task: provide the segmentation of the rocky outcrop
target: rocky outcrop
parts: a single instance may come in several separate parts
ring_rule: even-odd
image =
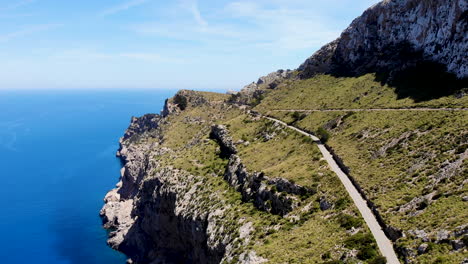
[[[385,0],[368,9],[345,30],[338,39],[326,45],[309,58],[298,68],[302,77],[309,77],[319,73],[339,73],[348,75],[379,71],[391,71],[411,66],[422,60],[431,61],[445,66],[447,71],[452,73],[461,78],[468,78],[468,34],[468,2],[464,0],[434,0],[430,1],[410,0]]]
[[[294,77],[293,71],[289,70],[284,70],[280,69],[265,76],[260,77],[257,81],[247,85],[242,88],[240,92],[232,93],[229,102],[231,103],[243,105],[253,105],[258,104],[262,99],[264,93],[268,90],[275,89],[279,85],[285,80],[290,79]]]
[[[162,116],[155,114],[147,114],[139,118],[133,117],[132,117],[130,126],[129,127],[125,132],[124,136],[123,136],[122,140],[127,140],[133,136],[135,135],[139,135],[144,134],[144,133],[157,128],[160,120]]]
[[[166,100],[161,114],[162,117],[166,117],[172,114],[177,114],[184,110],[188,107],[196,107],[207,103],[206,98],[202,96],[198,93],[194,91],[188,90],[180,90],[173,97]]]
[[[229,158],[232,154],[236,154],[237,153],[237,149],[234,144],[231,137],[229,137],[229,135],[228,131],[226,127],[222,125],[213,125],[211,129],[210,137],[215,140],[217,141],[220,146],[221,151],[220,155],[224,158]]]
[[[283,80],[291,78],[293,75],[293,71],[289,70],[284,70],[280,69],[280,70],[271,73],[265,76],[260,77],[257,81],[245,86],[242,90],[242,92],[248,93],[252,93],[256,90],[261,86],[265,87],[267,89],[272,89],[276,88],[279,83]]]
[[[215,193],[204,187],[204,178],[182,170],[162,166],[156,157],[166,154],[172,150],[160,146],[163,132],[160,126],[166,122],[167,117],[152,114],[137,118],[132,118],[130,126],[120,140],[121,147],[117,154],[121,158],[123,165],[120,180],[115,189],[111,190],[104,199],[105,203],[100,213],[104,227],[110,231],[108,243],[111,247],[124,253],[129,257],[129,263],[210,263],[231,262],[236,259],[236,263],[253,264],[264,263],[265,259],[256,255],[247,245],[251,239],[252,223],[241,219],[234,223],[230,222],[234,218],[228,204]],[[190,106],[205,102],[190,96],[190,91],[182,92]],[[178,114],[180,110],[166,112],[166,114]],[[165,109],[172,107],[166,105]]]
[[[252,202],[258,209],[283,216],[287,214],[298,207],[300,199],[296,196],[310,195],[314,193],[310,189],[300,186],[282,178],[277,178],[271,179],[267,177],[261,172],[248,172],[240,157],[237,155],[237,151],[226,127],[221,125],[213,125],[210,136],[219,143],[221,151],[221,157],[229,159],[224,175],[224,179],[239,192],[242,194],[242,198],[244,202]]]

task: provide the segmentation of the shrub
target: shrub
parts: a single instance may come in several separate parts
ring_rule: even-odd
[[[303,113],[300,113],[296,111],[292,113],[292,117],[294,121],[292,123],[299,121],[305,118],[307,115]]]
[[[362,249],[368,245],[375,243],[374,242],[374,240],[371,234],[358,233],[350,237],[344,241],[344,245],[348,248],[353,249]]]
[[[386,264],[387,262],[386,258],[382,256],[376,256],[378,257],[374,257],[372,260],[368,261],[368,264]]]
[[[327,252],[325,253],[320,257],[324,260],[332,258],[331,257],[331,253],[329,252]]]
[[[339,210],[346,208],[350,202],[349,199],[345,198],[340,198],[340,200],[339,198],[335,204],[335,208]]]
[[[340,214],[338,217],[338,221],[341,227],[345,228],[346,229],[350,229],[353,227],[357,228],[358,227],[362,226],[363,223],[361,219],[350,215],[344,214]]]
[[[323,262],[323,264],[342,264],[345,262],[338,260],[333,260],[331,261]]]
[[[370,245],[363,248],[358,252],[357,257],[357,258],[361,260],[365,260],[374,258],[378,256],[378,254],[375,248]]]
[[[317,134],[317,135],[323,143],[327,142],[330,136],[329,132],[325,129],[323,127],[319,127],[316,132]]]
[[[187,99],[186,97],[179,94],[176,94],[174,98],[174,103],[178,105],[178,106],[181,110],[185,110],[187,106],[188,102],[187,104]]]

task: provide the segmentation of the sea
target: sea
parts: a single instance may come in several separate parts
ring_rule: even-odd
[[[99,212],[103,204],[103,197],[118,181],[121,165],[115,154],[118,148],[118,141],[128,126],[132,116],[140,116],[146,113],[159,113],[163,106],[164,100],[174,94],[175,90],[26,90],[20,91],[0,90],[0,263],[90,264],[125,263],[126,257],[106,246],[106,231],[102,228]]]

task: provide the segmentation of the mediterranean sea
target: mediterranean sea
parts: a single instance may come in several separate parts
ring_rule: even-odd
[[[165,99],[176,93],[172,90],[148,90],[52,91],[0,91],[0,262],[5,263],[91,264],[125,263],[125,256],[109,248],[106,244],[106,231],[102,228],[99,213],[106,192],[114,187],[118,180],[121,163],[114,155],[118,148],[118,141],[130,123],[131,116],[140,116],[146,113],[159,113],[163,106]]]

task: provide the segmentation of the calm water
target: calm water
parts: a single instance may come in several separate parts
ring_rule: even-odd
[[[132,115],[137,116],[151,112],[159,113],[164,103],[164,99],[173,95],[175,91],[91,91],[55,92],[51,91],[17,92],[0,91],[0,262],[5,263],[81,263],[125,263],[125,257],[106,246],[106,233],[101,227],[101,223],[98,213],[103,204],[102,200],[106,192],[114,186],[118,179],[120,164],[115,155],[118,145],[118,140],[128,125]]]

